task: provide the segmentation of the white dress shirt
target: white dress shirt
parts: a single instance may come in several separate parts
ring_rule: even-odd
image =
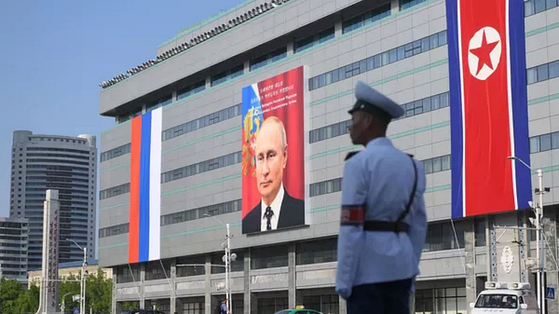
[[[272,230],[276,230],[277,228],[282,204],[284,196],[284,188],[282,183],[278,192],[275,198],[270,205],[265,204],[264,200],[261,200],[261,231],[267,231],[267,220],[265,217],[266,209],[269,205],[273,211],[273,215],[270,221],[271,223]]]

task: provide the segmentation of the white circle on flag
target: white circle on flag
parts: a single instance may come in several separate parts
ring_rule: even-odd
[[[500,34],[496,29],[487,26],[480,29],[473,35],[469,42],[468,55],[468,65],[470,74],[479,80],[485,80],[493,74],[498,67],[501,57],[502,47]]]

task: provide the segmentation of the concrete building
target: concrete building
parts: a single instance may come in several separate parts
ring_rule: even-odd
[[[69,238],[88,248],[89,258],[93,258],[95,250],[96,210],[96,185],[97,179],[96,169],[97,157],[96,138],[92,135],[81,135],[76,137],[34,134],[30,131],[17,131],[13,132],[10,217],[27,218],[29,222],[29,246],[28,269],[42,268],[43,206],[47,189],[54,189],[59,190],[60,203],[61,208],[60,225],[59,262],[66,262],[83,260],[83,251],[67,240]]]
[[[5,277],[11,279],[16,279],[25,284],[27,283],[27,265],[28,243],[28,235],[29,231],[28,222],[26,219],[13,219],[2,217],[0,217],[0,277]]]
[[[352,91],[357,80],[364,80],[406,107],[406,116],[390,124],[389,135],[395,145],[422,160],[427,173],[426,203],[430,224],[415,295],[415,313],[466,313],[486,280],[530,281],[535,290],[534,272],[528,261],[535,256],[534,232],[501,227],[529,227],[529,211],[523,211],[451,221],[451,199],[449,85],[445,0],[402,0],[380,1],[337,0],[321,1],[307,0],[271,1],[258,0],[249,2],[182,31],[157,49],[158,57],[101,84],[100,115],[115,117],[116,125],[102,133],[99,250],[100,266],[114,268],[113,314],[124,301],[139,301],[141,307],[150,308],[155,304],[169,313],[211,313],[222,295],[223,270],[215,264],[221,264],[225,226],[205,214],[231,224],[232,250],[239,256],[232,266],[232,313],[269,313],[301,304],[328,313],[345,313],[345,302],[335,294],[336,238],[339,227],[340,182],[345,154],[354,149],[347,135],[348,109],[355,103]],[[306,100],[308,133],[304,135],[308,175],[306,181],[311,220],[310,226],[254,235],[242,235],[241,138],[243,88],[301,66],[306,66]],[[547,244],[547,287],[557,286],[557,239],[559,167],[559,12],[557,1],[525,0],[525,13],[531,166],[544,169],[544,185],[552,190],[544,196]],[[162,106],[160,259],[137,263],[129,257],[137,242],[131,235],[131,175],[132,118],[157,110]],[[505,246],[510,253],[505,270],[501,257]],[[548,301],[549,313],[557,312],[557,299]]]
[[[70,262],[62,263],[58,265],[58,278],[62,280],[71,276],[75,276],[77,277],[81,276],[82,267],[83,261],[76,261],[74,262]],[[97,259],[89,259],[87,269],[89,275],[96,275],[99,271],[103,271],[103,277],[112,279],[112,268],[103,268],[99,267]],[[28,271],[27,275],[29,287],[32,285],[36,285],[39,286],[41,278],[41,269],[33,269]]]

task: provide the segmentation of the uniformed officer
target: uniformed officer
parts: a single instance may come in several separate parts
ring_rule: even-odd
[[[336,283],[336,292],[347,301],[347,314],[366,313],[409,314],[409,303],[410,293],[414,288],[415,277],[419,272],[419,259],[425,242],[427,227],[427,220],[424,201],[425,183],[425,175],[422,165],[410,156],[396,148],[386,136],[387,128],[392,119],[401,117],[404,113],[403,108],[390,99],[362,82],[358,82],[355,91],[356,102],[349,112],[352,116],[350,135],[354,144],[363,145],[365,149],[357,153],[350,153],[346,159],[342,182],[342,202],[341,219],[338,243],[338,265]]]

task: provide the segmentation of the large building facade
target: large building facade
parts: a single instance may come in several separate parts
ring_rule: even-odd
[[[76,137],[34,134],[29,131],[15,131],[13,135],[11,185],[10,218],[27,218],[29,223],[28,269],[42,269],[43,221],[43,207],[47,189],[54,189],[59,191],[60,203],[60,223],[59,262],[66,262],[83,260],[83,251],[72,243],[72,239],[82,246],[88,248],[89,258],[94,258],[95,250],[96,214],[97,151],[95,135],[81,135]]]
[[[0,277],[5,277],[11,279],[16,279],[25,284],[27,280],[28,236],[29,232],[28,221],[25,219],[13,219],[2,217],[0,217]]]
[[[353,89],[358,79],[367,82],[404,106],[407,114],[390,125],[388,135],[396,146],[423,161],[427,179],[426,201],[429,228],[414,300],[414,313],[465,313],[486,281],[528,281],[535,285],[534,274],[535,239],[528,210],[451,220],[451,145],[446,6],[443,0],[358,1],[354,0],[251,1],[184,31],[158,48],[158,57],[101,84],[100,114],[115,117],[116,125],[101,134],[99,265],[114,268],[113,314],[131,301],[144,308],[158,307],[172,313],[211,313],[224,293],[223,249],[226,222],[231,225],[231,247],[238,257],[232,264],[232,312],[265,314],[300,304],[327,313],[345,313],[345,302],[335,294],[336,238],[339,227],[341,178],[345,154],[358,148],[351,145],[347,132],[349,117],[347,110],[354,104]],[[303,141],[303,172],[287,180],[298,192],[303,181],[305,220],[296,227],[245,235],[243,224],[250,209],[246,164],[253,128],[260,125],[246,103],[265,102],[268,81],[272,98],[291,91],[275,83],[293,80],[299,103],[304,103],[303,133],[288,138],[289,143]],[[527,84],[531,167],[543,169],[543,184],[552,190],[544,196],[547,287],[557,287],[557,238],[559,165],[559,10],[557,1],[525,1]],[[550,312],[557,309],[557,299],[547,301]],[[292,124],[290,113],[284,124]],[[254,98],[254,90],[264,93]]]

